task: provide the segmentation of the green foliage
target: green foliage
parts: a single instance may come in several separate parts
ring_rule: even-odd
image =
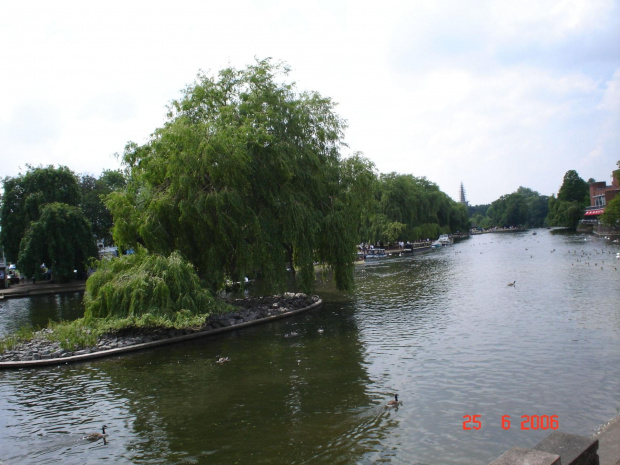
[[[66,167],[62,166],[55,168],[51,165],[45,168],[28,166],[28,171],[14,178],[6,177],[3,181],[4,192],[0,214],[0,221],[2,225],[0,232],[0,241],[4,248],[7,260],[11,262],[17,262],[20,251],[20,243],[31,223],[38,220],[43,206],[49,203],[59,202],[75,206],[79,204],[81,198],[77,178],[73,172]]]
[[[61,348],[67,350],[75,350],[94,346],[103,335],[117,333],[124,330],[157,329],[173,329],[200,328],[205,322],[206,314],[193,314],[187,310],[182,310],[171,315],[155,315],[148,313],[142,315],[123,318],[94,318],[90,316],[71,321],[50,322],[46,332],[36,332],[30,327],[23,327],[15,333],[0,339],[0,353],[12,350],[18,345],[29,341],[36,337],[41,337],[54,342],[58,342]],[[223,312],[227,308],[220,304],[219,310]]]
[[[580,220],[583,216],[583,206],[577,200],[569,202],[556,199],[555,196],[551,196],[549,200],[549,205],[548,222],[550,226],[564,227],[575,230]]]
[[[125,190],[108,195],[107,204],[115,220],[113,233],[116,244],[129,248],[141,243],[151,251],[166,255],[177,249],[194,264],[211,289],[219,289],[228,277],[234,281],[258,275],[278,289],[285,283],[287,264],[299,269],[303,288],[308,291],[314,282],[313,263],[318,257],[334,268],[337,283],[340,288],[351,288],[357,225],[360,220],[365,192],[362,182],[373,174],[361,158],[348,162],[341,160],[339,153],[345,122],[335,114],[333,101],[314,92],[296,93],[294,85],[283,82],[288,71],[285,66],[265,60],[241,70],[225,69],[215,78],[200,74],[195,83],[187,88],[181,100],[172,102],[167,123],[156,131],[146,145],[127,144],[124,156],[129,181]]]
[[[52,331],[46,334],[46,338],[51,341],[58,342],[61,348],[67,350],[75,350],[96,345],[100,336],[107,332],[105,326],[100,324],[86,324],[87,320],[83,318],[68,322],[49,322],[48,328]]]
[[[617,226],[620,222],[620,195],[616,195],[607,205],[605,208],[604,214],[600,217],[600,222],[607,226]]]
[[[30,340],[33,336],[34,332],[33,328],[30,326],[23,326],[25,327],[20,327],[18,331],[13,334],[0,338],[0,354],[13,349],[20,344]]]
[[[122,318],[98,318],[86,317],[69,322],[50,322],[48,328],[52,331],[46,333],[45,337],[52,341],[58,342],[61,348],[67,350],[75,350],[95,346],[100,337],[109,334],[113,334],[125,330],[156,329],[167,329],[198,328],[204,324],[206,315],[202,314],[195,315],[187,310],[182,310],[171,315],[155,315],[148,313],[138,316]]]
[[[178,252],[174,252],[168,257],[149,253],[140,248],[137,253],[108,260],[102,260],[96,263],[97,271],[88,279],[84,298],[85,318],[116,318],[141,317],[147,314],[172,320],[188,311],[190,315],[207,314],[220,309],[219,305],[207,290],[201,287],[198,276],[190,263],[184,260]]]
[[[548,197],[541,195],[537,192],[525,187],[519,187],[514,193],[505,195],[496,200],[489,207],[478,209],[470,209],[470,212],[477,212],[472,220],[477,227],[489,228],[490,227],[508,227],[512,226],[531,227],[540,227],[545,225],[546,218],[548,211]],[[483,210],[486,214],[486,216],[481,215]]]
[[[483,205],[468,206],[467,209],[469,217],[472,218],[477,215],[481,215],[482,217],[486,216],[488,208],[490,207],[490,204],[481,204]]]
[[[574,170],[570,170],[565,173],[562,185],[558,193],[557,199],[562,202],[578,202],[584,209],[589,203],[589,188],[588,183],[579,177],[578,173]]]
[[[575,230],[580,220],[583,216],[583,210],[589,203],[589,185],[573,170],[568,170],[565,175],[557,197],[553,196],[549,199],[549,211],[547,217],[548,224],[552,226],[564,227]]]
[[[424,178],[417,178],[411,175],[404,175],[396,173],[381,174],[375,185],[375,195],[376,203],[373,215],[368,215],[360,235],[362,241],[379,242],[411,241],[421,239],[434,238],[443,233],[469,230],[469,223],[466,207],[453,201],[449,196],[439,190],[438,186]]]
[[[111,231],[113,224],[113,220],[112,215],[104,203],[104,198],[115,190],[122,189],[126,183],[124,176],[121,172],[107,170],[97,179],[89,175],[82,175],[80,179],[81,199],[80,206],[84,214],[90,223],[94,236],[109,246],[112,242],[112,236]]]
[[[54,279],[60,282],[65,282],[74,277],[74,269],[82,274],[85,272],[87,260],[97,255],[97,250],[90,226],[79,208],[62,203],[55,202],[42,206],[40,217],[30,225],[21,242],[18,260],[18,268],[27,276],[37,276],[42,263],[51,268]]]

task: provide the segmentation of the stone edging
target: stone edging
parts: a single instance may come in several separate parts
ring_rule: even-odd
[[[272,321],[317,308],[322,305],[322,299],[321,299],[306,307],[241,323],[209,330],[196,332],[191,334],[149,342],[85,354],[60,358],[20,361],[14,361],[0,362],[0,370],[16,368],[25,368],[67,364],[89,360],[97,358],[106,357],[123,354],[129,352],[152,348],[198,338]]]

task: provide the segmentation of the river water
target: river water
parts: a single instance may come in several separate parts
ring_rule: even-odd
[[[316,289],[326,302],[320,309],[286,319],[217,336],[119,357],[51,368],[0,371],[0,460],[8,464],[125,464],[402,464],[457,465],[487,464],[513,446],[532,447],[551,432],[549,419],[558,420],[558,430],[587,436],[620,412],[620,261],[615,258],[620,246],[602,238],[542,231],[476,236],[457,244],[414,257],[392,258],[356,267],[357,289],[351,294],[338,293],[325,284]],[[26,313],[38,321],[64,314],[74,314],[76,297],[41,302],[36,299],[0,302],[0,335]],[[83,441],[82,434],[98,430],[107,424],[108,441]],[[403,403],[397,408],[385,408],[395,392]],[[218,355],[231,358],[229,363],[215,364]]]

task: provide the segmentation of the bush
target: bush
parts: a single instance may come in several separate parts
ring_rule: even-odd
[[[139,317],[147,314],[175,321],[180,311],[182,315],[191,315],[206,314],[219,311],[221,306],[209,292],[200,285],[199,279],[192,265],[181,257],[180,253],[174,252],[167,257],[149,253],[142,248],[137,253],[94,263],[97,270],[87,281],[84,299],[85,309],[85,318],[116,318]]]

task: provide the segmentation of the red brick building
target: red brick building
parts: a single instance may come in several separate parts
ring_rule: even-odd
[[[591,205],[586,209],[585,216],[594,219],[604,212],[605,207],[614,197],[620,193],[620,169],[612,172],[612,182],[611,186],[608,186],[605,181],[590,183],[589,188]]]

